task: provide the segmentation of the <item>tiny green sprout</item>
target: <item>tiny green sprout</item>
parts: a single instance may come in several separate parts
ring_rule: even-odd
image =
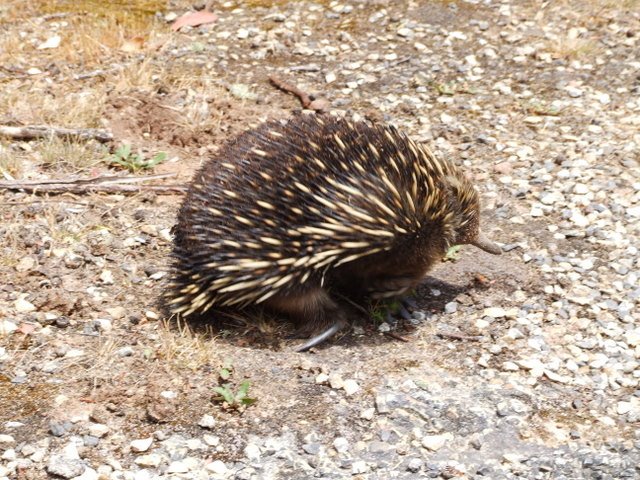
[[[456,261],[460,258],[459,257],[458,255],[461,248],[461,245],[454,245],[448,249],[443,259],[445,261]]]
[[[441,95],[453,96],[456,92],[456,84],[454,83],[437,83],[435,86],[438,93]]]
[[[372,305],[370,311],[370,316],[373,321],[375,325],[379,325],[386,321],[390,313],[394,314],[401,310],[401,302],[397,300],[384,300]]]
[[[223,364],[219,372],[219,378],[225,381],[228,380],[231,376],[233,369],[233,367],[230,360],[226,359]]]
[[[214,387],[213,391],[219,395],[213,399],[215,401],[222,401],[230,408],[238,408],[251,405],[258,400],[249,396],[250,381],[244,380],[239,386],[236,392],[232,391],[231,384],[226,383],[221,386]]]
[[[223,402],[227,407],[237,409],[248,406],[256,402],[256,399],[249,397],[250,382],[247,379],[240,383],[238,389],[234,392],[232,388],[232,384],[228,381],[231,377],[233,373],[233,367],[230,359],[225,359],[222,366],[218,372],[220,380],[224,382],[219,386],[214,387],[213,390],[217,395],[212,399],[215,401]]]
[[[109,163],[123,167],[133,173],[143,170],[151,169],[152,168],[166,160],[167,156],[166,152],[159,152],[148,160],[142,153],[132,153],[132,148],[130,144],[123,144],[115,150],[115,151],[108,159]]]

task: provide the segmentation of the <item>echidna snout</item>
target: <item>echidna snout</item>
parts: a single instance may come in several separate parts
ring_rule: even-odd
[[[397,295],[417,285],[451,245],[468,242],[492,254],[500,253],[500,248],[479,232],[479,196],[469,180],[455,164],[435,157],[425,146],[417,144],[392,126],[376,125],[317,115],[299,115],[286,122],[272,121],[237,137],[196,173],[178,214],[173,255],[176,274],[165,298],[174,314],[201,314],[217,307],[241,308],[257,304],[287,316],[297,324],[299,333],[314,337],[303,349],[319,344],[347,324],[347,316],[341,303],[344,298]]]

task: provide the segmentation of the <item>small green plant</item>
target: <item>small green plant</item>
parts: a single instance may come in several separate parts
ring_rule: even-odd
[[[390,299],[392,300],[384,300],[377,303],[371,306],[370,316],[373,321],[375,325],[380,325],[388,320],[389,314],[394,315],[400,311],[401,305],[400,301]]]
[[[109,163],[118,165],[130,171],[130,172],[135,173],[141,170],[147,170],[152,168],[166,160],[167,155],[166,152],[159,152],[154,156],[148,160],[142,153],[132,153],[130,144],[122,144],[109,158]]]
[[[214,401],[221,402],[228,408],[239,409],[246,407],[256,402],[258,400],[249,396],[250,381],[246,380],[242,381],[235,392],[233,386],[229,381],[232,375],[233,369],[230,362],[227,359],[219,371],[219,379],[224,382],[222,385],[214,387],[213,390],[217,395],[213,399]]]
[[[461,245],[454,245],[448,249],[443,259],[443,261],[457,261],[459,257],[458,256],[459,252],[461,248]]]

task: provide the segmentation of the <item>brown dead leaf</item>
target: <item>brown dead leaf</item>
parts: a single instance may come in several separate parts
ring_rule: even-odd
[[[217,20],[218,16],[215,14],[206,10],[200,11],[187,13],[180,17],[172,24],[171,28],[176,31],[185,26],[197,26],[213,22]]]

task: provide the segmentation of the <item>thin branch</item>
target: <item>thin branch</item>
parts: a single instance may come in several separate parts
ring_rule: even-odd
[[[411,341],[402,336],[397,333],[392,331],[388,331],[388,332],[383,333],[387,336],[405,343],[407,343]]]
[[[18,140],[30,140],[42,138],[47,138],[55,136],[74,139],[75,138],[86,140],[93,139],[99,142],[105,143],[113,140],[113,134],[109,131],[97,129],[74,129],[45,126],[28,126],[20,127],[0,125],[0,136],[4,136],[10,138]]]
[[[274,86],[281,90],[294,95],[298,97],[301,103],[303,108],[317,111],[318,112],[326,111],[330,105],[326,100],[313,98],[313,96],[302,90],[295,85],[288,83],[281,79],[273,75],[268,78]]]
[[[153,191],[159,193],[184,193],[187,188],[183,185],[129,185],[133,183],[143,182],[153,179],[165,178],[175,176],[175,174],[160,174],[140,177],[132,176],[105,176],[86,179],[27,181],[0,182],[0,189],[13,190],[20,190],[32,193],[67,193],[104,192],[108,193],[119,192],[138,192],[142,190]]]
[[[483,336],[471,336],[449,332],[444,332],[440,331],[436,332],[436,336],[445,339],[451,339],[458,340],[471,341],[476,342],[481,340]]]

